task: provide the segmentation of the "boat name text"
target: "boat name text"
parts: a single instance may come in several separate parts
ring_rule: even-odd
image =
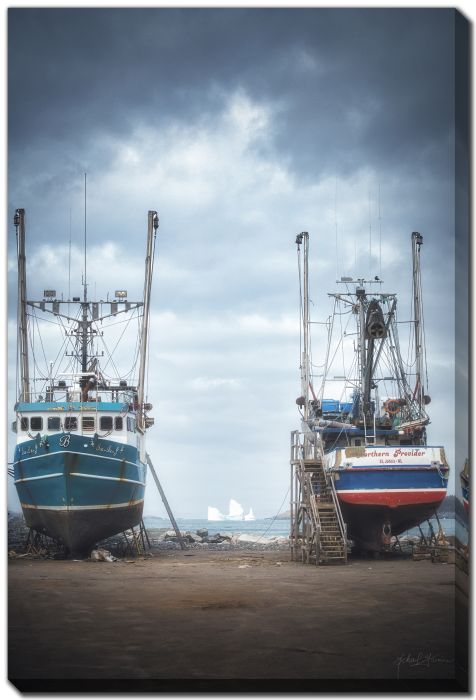
[[[402,448],[396,448],[391,455],[390,450],[380,451],[382,450],[370,450],[366,451],[365,456],[368,457],[384,457],[388,458],[390,457],[394,458],[403,457],[421,457],[425,456],[425,451],[417,449],[405,450],[400,449]]]

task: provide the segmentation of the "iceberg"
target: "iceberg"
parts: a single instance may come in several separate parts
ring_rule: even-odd
[[[252,509],[250,506],[249,512],[246,514],[241,504],[234,499],[230,499],[229,504],[229,511],[227,515],[221,513],[219,509],[208,505],[208,521],[253,521],[256,519]]]
[[[229,520],[244,520],[244,510],[240,503],[239,503],[233,499],[230,499],[229,504],[229,512],[227,518]]]
[[[210,521],[223,521],[226,519],[224,514],[221,513],[218,509],[214,507],[208,506],[208,515],[207,520]]]

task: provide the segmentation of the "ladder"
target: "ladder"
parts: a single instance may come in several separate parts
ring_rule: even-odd
[[[143,521],[142,519],[137,530],[136,530],[135,526],[130,528],[122,533],[124,541],[124,554],[128,554],[132,556],[141,556],[146,557],[151,547],[149,537]]]
[[[291,531],[290,535],[291,559],[318,565],[328,563],[347,563],[347,538],[346,525],[343,520],[332,476],[326,473],[323,464],[323,453],[316,441],[310,446],[307,435],[302,441],[300,431],[292,431],[291,436]]]

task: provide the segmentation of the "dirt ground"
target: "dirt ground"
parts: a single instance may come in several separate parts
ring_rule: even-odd
[[[238,685],[217,684],[217,689],[268,689],[266,682],[278,690],[323,689],[327,681],[340,681],[341,688],[358,689],[361,681],[397,685],[421,684],[422,689],[457,679],[464,687],[467,647],[464,628],[467,621],[467,583],[455,585],[455,565],[408,560],[355,560],[343,565],[317,567],[289,561],[289,552],[218,552],[194,551],[155,552],[153,558],[107,562],[13,559],[9,561],[9,679],[24,690],[105,688],[124,690],[159,689],[210,689],[219,680]]]

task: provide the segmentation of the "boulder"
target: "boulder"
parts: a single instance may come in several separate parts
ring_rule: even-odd
[[[236,542],[240,543],[261,544],[269,544],[269,538],[264,537],[260,535],[249,533],[241,533],[236,538]]]
[[[174,529],[165,532],[163,540],[173,540],[177,541],[177,535]],[[182,538],[187,539],[187,535],[191,533],[189,533],[184,531],[179,531]]]
[[[207,538],[207,542],[209,543],[216,544],[220,543],[223,541],[219,534],[215,534],[215,535],[210,536]]]
[[[193,533],[189,531],[186,531],[184,537],[191,543],[201,543],[203,540],[203,538],[197,534]]]
[[[117,558],[112,555],[111,552],[105,549],[98,549],[96,550],[92,550],[90,557],[94,561],[102,561],[113,562],[118,561]]]
[[[208,536],[208,529],[204,528],[202,528],[196,530],[196,534],[203,539],[204,538]]]

